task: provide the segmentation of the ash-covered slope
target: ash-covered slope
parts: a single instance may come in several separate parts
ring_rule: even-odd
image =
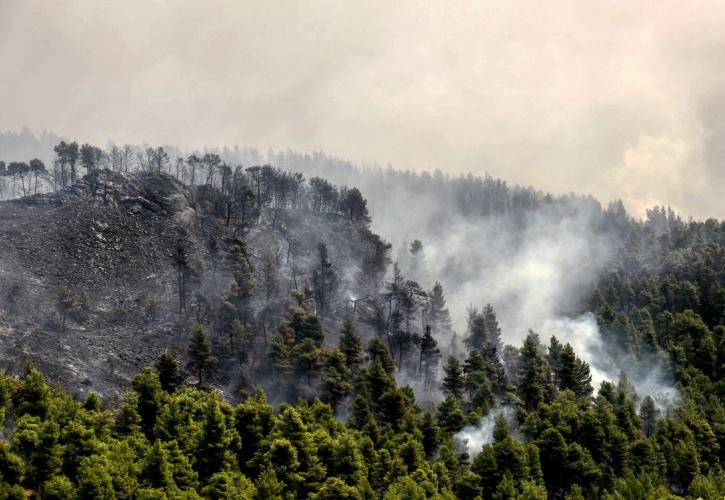
[[[30,360],[53,381],[76,393],[95,391],[112,400],[129,387],[129,379],[144,366],[150,365],[166,348],[176,355],[183,368],[190,330],[197,321],[209,328],[220,368],[213,383],[232,392],[238,389],[239,367],[233,356],[225,356],[224,338],[213,321],[231,277],[224,257],[236,238],[244,239],[255,282],[251,302],[255,319],[268,310],[258,329],[276,330],[279,313],[284,309],[290,290],[309,283],[318,245],[325,242],[340,279],[338,289],[352,286],[371,245],[385,245],[363,226],[334,214],[313,213],[303,210],[261,208],[258,219],[245,228],[226,224],[218,209],[218,190],[207,185],[191,189],[166,174],[143,173],[129,176],[98,170],[64,191],[0,203],[0,370],[19,374]],[[179,313],[179,270],[175,255],[181,245],[188,261],[184,312]],[[341,302],[333,305],[326,328],[336,331],[346,306]]]

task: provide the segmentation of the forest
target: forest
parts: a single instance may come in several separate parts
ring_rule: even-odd
[[[642,220],[630,216],[620,201],[604,207],[586,195],[552,195],[497,179],[362,168],[325,155],[271,154],[270,164],[252,150],[182,152],[174,147],[96,146],[62,140],[45,159],[0,161],[0,187],[9,211],[25,206],[50,215],[71,206],[99,228],[107,213],[140,225],[161,224],[170,231],[148,262],[158,268],[160,288],[135,308],[106,313],[100,292],[74,274],[53,275],[48,310],[21,308],[23,294],[6,281],[1,308],[3,325],[42,317],[36,328],[46,336],[71,337],[89,329],[110,337],[111,325],[160,333],[145,349],[153,359],[117,383],[119,395],[73,387],[28,355],[20,372],[5,368],[1,381],[0,499],[163,499],[190,498],[311,499],[715,499],[725,495],[725,222],[685,220],[668,207],[653,207]],[[89,236],[103,253],[114,243],[100,228]],[[145,286],[116,272],[114,278],[131,290]]]

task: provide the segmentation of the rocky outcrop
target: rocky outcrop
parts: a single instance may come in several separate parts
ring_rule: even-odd
[[[95,201],[104,206],[117,207],[127,210],[129,214],[136,215],[148,212],[160,215],[169,215],[180,221],[188,222],[193,216],[193,197],[185,185],[166,173],[145,172],[134,174],[125,174],[108,170],[97,170],[86,175],[71,186],[54,193],[37,195],[18,200],[19,203],[47,203],[58,206],[68,204],[82,199]]]

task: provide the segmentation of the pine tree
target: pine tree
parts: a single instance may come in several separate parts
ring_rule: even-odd
[[[100,398],[96,392],[90,392],[83,403],[82,408],[90,412],[98,412],[102,411],[102,404]]]
[[[513,479],[510,474],[506,473],[500,483],[497,486],[493,496],[493,500],[508,500],[516,497],[517,493]]]
[[[394,370],[395,366],[388,350],[383,341],[377,338],[374,338],[369,340],[367,351],[369,359],[371,363],[379,362],[386,373],[391,374]]]
[[[651,436],[654,432],[656,428],[656,423],[660,413],[655,404],[654,400],[648,395],[642,399],[640,410],[640,416],[642,423],[642,430],[647,437]]]
[[[184,454],[175,440],[165,442],[165,449],[168,461],[171,467],[173,479],[176,486],[182,490],[195,490],[198,486],[198,475],[193,469],[189,458]]]
[[[568,451],[567,445],[561,433],[556,428],[550,428],[545,430],[537,443],[540,451],[543,474],[547,489],[550,494],[560,497],[560,493],[569,480],[567,473],[568,463],[567,457]]]
[[[660,350],[657,342],[654,322],[648,309],[644,308],[640,308],[635,310],[632,314],[632,323],[638,332],[643,341],[643,354],[650,356],[654,355]]]
[[[54,476],[43,483],[40,493],[41,498],[49,500],[64,500],[70,498],[76,498],[76,492],[74,484],[65,476]],[[17,498],[25,498],[25,491],[21,489],[22,496]],[[13,498],[12,496],[8,495],[7,498]],[[10,482],[5,478],[6,481]]]
[[[411,244],[409,248],[410,258],[410,274],[415,279],[419,279],[421,275],[425,273],[425,257],[423,243],[416,238]]]
[[[560,367],[556,374],[560,390],[571,390],[577,397],[584,398],[591,396],[593,389],[591,385],[592,378],[590,373],[588,364],[579,359],[575,354],[571,345],[567,343],[561,351],[559,358]]]
[[[194,467],[202,480],[207,479],[217,472],[223,471],[227,463],[227,450],[232,443],[232,437],[227,430],[225,415],[221,412],[220,402],[217,395],[213,394],[209,399],[204,408],[204,418],[196,454],[197,460]]]
[[[292,360],[294,370],[298,377],[297,381],[303,378],[310,384],[312,379],[318,377],[320,369],[322,365],[322,360],[323,354],[321,348],[316,344],[314,340],[306,337],[303,341],[296,343],[290,352],[290,356]]]
[[[459,360],[453,356],[449,356],[446,365],[443,369],[445,374],[442,385],[442,391],[447,395],[451,395],[460,401],[462,397],[465,384],[463,374]]]
[[[420,352],[418,370],[418,378],[423,380],[425,389],[430,387],[434,384],[435,371],[437,367],[440,356],[440,351],[435,340],[432,336],[431,326],[427,326],[424,334],[420,342]]]
[[[196,372],[198,379],[198,385],[200,388],[203,384],[203,375],[210,374],[213,368],[216,363],[216,359],[211,354],[211,346],[208,334],[202,325],[196,325],[193,330],[189,346],[187,352],[189,359],[188,365],[190,369]]]
[[[334,411],[341,400],[351,391],[352,387],[350,382],[351,374],[346,364],[344,354],[338,350],[334,350],[327,354],[322,378],[325,391],[326,397]]]
[[[550,342],[548,350],[548,359],[549,365],[555,374],[559,372],[561,368],[561,353],[563,349],[563,346],[559,340],[554,336],[552,336]]]
[[[468,311],[467,324],[468,334],[464,339],[464,344],[472,350],[481,350],[486,344],[488,340],[488,336],[486,330],[486,326],[483,315],[475,307],[471,307]]]
[[[163,489],[167,488],[171,489],[175,487],[173,479],[172,469],[168,459],[167,453],[161,441],[157,439],[149,450],[144,458],[140,476],[141,484],[147,487]]]
[[[502,345],[501,338],[501,332],[495,312],[491,304],[487,304],[480,313],[477,308],[473,307],[469,308],[467,321],[468,325],[468,336],[464,339],[464,343],[471,349],[483,350],[487,346],[491,346],[501,350]]]
[[[317,248],[317,263],[313,272],[312,279],[312,283],[314,296],[317,307],[317,312],[323,325],[326,313],[331,307],[337,285],[337,274],[330,261],[327,246],[321,242]]]
[[[162,387],[157,373],[149,368],[145,368],[135,376],[132,382],[132,386],[134,390],[138,395],[137,409],[141,419],[141,427],[147,436],[151,436],[158,412],[160,410],[162,402]]]
[[[232,354],[234,350],[236,344],[237,356],[241,366],[247,362],[251,348],[251,336],[240,320],[235,318],[231,323],[229,332],[230,340],[230,347]]]
[[[307,298],[298,293],[295,297],[298,303],[291,304],[283,323],[290,327],[296,343],[309,339],[313,341],[317,347],[321,347],[324,339],[324,332],[320,318],[314,314]]]
[[[700,471],[700,468],[697,451],[693,443],[684,441],[680,441],[675,445],[674,452],[672,477],[673,475],[674,490],[680,493],[685,493],[689,486]]]
[[[114,491],[113,479],[109,472],[109,464],[107,459],[100,459],[97,457],[88,457],[83,460],[78,476],[78,498],[109,499],[116,498]]]
[[[233,280],[229,287],[229,291],[226,298],[237,308],[238,315],[243,325],[248,328],[252,315],[250,302],[255,285],[252,268],[249,262],[246,246],[243,240],[236,238],[226,257],[227,266],[233,277]]]
[[[210,477],[207,484],[202,488],[201,493],[204,498],[217,499],[226,498],[239,498],[250,499],[256,493],[256,489],[251,481],[243,475],[237,474],[230,471],[222,471],[214,474]]]
[[[446,301],[444,297],[442,285],[436,280],[434,287],[429,293],[428,315],[427,318],[433,330],[437,334],[447,334],[451,331],[452,325],[449,311],[446,305]]]
[[[495,312],[491,304],[487,304],[484,308],[482,313],[485,326],[486,340],[488,344],[499,349],[502,347],[501,332]]]
[[[493,447],[491,444],[485,444],[472,461],[471,467],[471,471],[480,476],[480,482],[483,487],[485,498],[491,498],[497,485],[500,476]]]
[[[367,369],[363,369],[360,376],[356,382],[355,387],[355,396],[353,400],[351,409],[352,413],[351,423],[355,429],[362,429],[369,424],[374,424],[374,415],[372,409],[371,392],[367,380]]]
[[[155,366],[161,386],[166,392],[171,393],[175,391],[178,386],[180,378],[176,359],[172,354],[165,350],[158,358],[155,364]]]
[[[494,389],[500,394],[501,394],[508,390],[508,379],[501,358],[498,353],[498,348],[493,344],[486,344],[481,351],[481,355],[484,361],[483,368]]]
[[[18,415],[26,414],[43,418],[45,417],[49,409],[51,392],[42,375],[29,361],[25,367],[25,371],[19,391],[15,398],[15,403]]]
[[[274,469],[271,465],[267,465],[260,474],[255,483],[256,491],[254,498],[256,500],[283,500],[282,494],[284,486],[278,479]]]
[[[465,420],[463,411],[458,401],[453,396],[449,395],[438,405],[436,418],[438,425],[445,434],[451,434],[456,432],[462,428]]]
[[[507,438],[511,436],[509,431],[508,424],[503,414],[500,414],[496,416],[494,423],[493,435],[494,443],[499,443],[503,442]]]
[[[278,330],[270,345],[269,352],[269,357],[272,365],[275,369],[279,370],[284,374],[291,372],[293,365],[293,361],[291,356],[291,352],[295,341],[293,331],[288,325],[282,324]]]
[[[486,413],[490,407],[494,404],[495,398],[492,385],[487,374],[488,373],[486,361],[478,350],[472,350],[465,362],[463,366],[465,390],[467,397],[468,403],[467,407]]]
[[[526,338],[520,351],[521,357],[520,372],[518,378],[520,382],[518,387],[519,395],[522,399],[527,410],[530,411],[535,410],[539,404],[547,400],[550,395],[548,389],[551,378],[546,362],[541,351],[540,343],[536,334],[530,331]]]
[[[343,326],[340,337],[338,347],[344,356],[346,365],[353,373],[357,372],[359,367],[362,362],[362,341],[352,320],[348,319],[343,323]]]
[[[425,454],[428,458],[432,457],[440,444],[440,430],[435,421],[431,412],[426,412],[424,415],[420,425],[420,430],[422,434],[422,442]]]

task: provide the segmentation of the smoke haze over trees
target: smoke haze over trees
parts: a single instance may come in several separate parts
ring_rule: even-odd
[[[725,5],[715,1],[535,2],[516,0],[476,2],[189,1],[0,0],[0,425],[0,500],[53,499],[453,500],[725,500],[725,122],[723,61]]]
[[[49,161],[40,140],[30,154],[43,160],[7,160],[4,172],[3,233],[3,325],[18,342],[0,343],[6,375],[1,384],[10,424],[2,486],[9,496],[24,488],[67,497],[151,495],[338,497],[577,498],[615,498],[632,490],[693,497],[721,494],[724,435],[722,372],[725,343],[725,223],[715,220],[685,221],[667,207],[652,207],[643,220],[631,217],[619,201],[605,206],[585,195],[556,196],[493,178],[407,172],[356,165],[320,154],[260,153],[252,149],[183,151],[173,146],[93,145],[65,139],[52,146]],[[79,401],[59,408],[71,396],[47,387],[39,371],[25,362],[32,362]],[[81,452],[70,429],[94,433]],[[132,445],[133,455],[118,455]]]

